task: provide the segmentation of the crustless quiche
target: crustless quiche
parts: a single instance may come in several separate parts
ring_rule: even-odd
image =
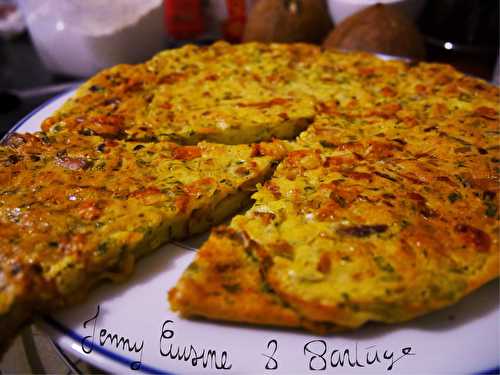
[[[98,279],[121,279],[131,271],[136,259],[167,241],[203,231],[247,205],[252,191],[254,203],[246,213],[234,217],[229,225],[216,228],[169,295],[170,306],[184,316],[291,327],[325,332],[358,327],[368,321],[396,323],[451,304],[498,275],[498,180],[500,156],[498,121],[499,89],[444,65],[384,61],[368,54],[325,51],[307,44],[215,44],[209,47],[190,46],[163,52],[141,65],[121,65],[103,71],[81,86],[70,100],[41,124],[42,133],[9,135],[0,148],[0,326],[2,344],[36,313],[50,311],[82,299]]]

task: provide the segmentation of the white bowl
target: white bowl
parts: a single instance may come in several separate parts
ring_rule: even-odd
[[[149,58],[164,47],[165,36],[162,1],[155,0],[139,3],[135,0],[127,0],[128,9],[135,5],[140,11],[133,13],[129,11],[126,17],[118,12],[125,9],[123,0],[116,0],[105,2],[92,1],[94,13],[90,14],[89,0],[75,0],[71,3],[58,0],[18,0],[22,10],[33,42],[42,61],[51,72],[78,77],[89,77],[104,68],[122,63],[139,63]],[[79,7],[88,13],[86,17],[79,17]],[[113,19],[114,23],[106,22],[106,17]],[[97,13],[98,7],[102,7],[102,14]]]
[[[331,17],[336,25],[344,19],[352,14],[372,5],[379,3],[396,7],[407,14],[411,19],[416,20],[420,14],[427,0],[352,0],[328,0],[328,5]]]

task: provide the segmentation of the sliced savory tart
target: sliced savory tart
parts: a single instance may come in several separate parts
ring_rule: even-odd
[[[292,327],[303,327],[317,331],[358,327],[368,321],[391,323],[404,321],[451,304],[499,275],[499,184],[500,140],[497,104],[500,90],[483,82],[466,77],[446,67],[425,64],[408,70],[406,84],[393,95],[374,95],[374,104],[356,102],[347,107],[331,106],[318,115],[315,121],[297,140],[270,180],[264,183],[254,195],[255,205],[245,214],[234,217],[228,228],[221,227],[213,233],[169,295],[171,307],[185,316]],[[444,80],[437,88],[419,87],[421,81]],[[373,84],[364,92],[374,90]]]
[[[177,286],[169,291],[170,307],[175,311],[180,311],[184,317],[202,317],[233,322],[290,327],[302,327],[318,333],[334,332],[343,328],[332,324],[312,321],[307,319],[278,296],[271,288],[264,276],[268,264],[266,252],[258,243],[246,236],[245,232],[222,226],[214,229],[209,239],[198,252],[196,260],[187,268]]]
[[[314,116],[315,97],[302,91],[301,87],[294,84],[300,72],[299,65],[306,61],[312,61],[314,54],[319,54],[319,48],[306,45],[271,45],[253,44],[234,46],[220,42],[208,48],[191,46],[163,52],[141,65],[122,65],[103,71],[84,84],[77,92],[56,114],[44,121],[43,130],[49,132],[67,132],[141,141],[168,140],[184,144],[194,144],[203,140],[227,144],[240,144],[280,138],[293,138],[309,124]]]
[[[3,342],[35,312],[46,312],[78,301],[85,297],[89,288],[100,280],[126,277],[132,270],[136,259],[169,240],[181,238],[204,231],[247,204],[256,184],[269,176],[277,161],[283,157],[285,149],[279,141],[257,145],[221,145],[202,142],[195,146],[183,146],[168,142],[143,143],[105,140],[99,137],[81,136],[66,137],[39,133],[35,134],[11,134],[0,148],[0,293],[0,329]]]
[[[304,44],[257,44],[230,45],[220,42],[208,47],[189,46],[160,53],[146,63],[137,65],[121,65],[102,71],[80,87],[76,94],[55,114],[47,119],[42,126],[43,131],[54,133],[65,132],[136,141],[168,140],[183,144],[194,144],[203,140],[227,144],[242,144],[277,138],[294,138],[321,114],[331,115],[340,109],[355,117],[365,117],[375,113],[390,116],[396,114],[400,121],[413,121],[434,112],[443,116],[467,108],[479,100],[494,100],[497,89],[478,80],[464,75],[445,65],[423,64],[416,66],[400,61],[385,61],[365,53],[344,53],[332,51],[321,51],[318,47]]]
[[[0,345],[37,311],[49,311],[82,299],[93,284],[105,278],[120,278],[132,270],[135,259],[167,241],[204,230],[244,206],[258,183],[254,206],[247,213],[234,217],[229,227],[217,228],[169,296],[172,308],[186,316],[198,316],[231,321],[304,328],[321,332],[357,327],[368,321],[400,322],[450,304],[498,275],[500,141],[498,127],[500,89],[441,65],[384,61],[368,54],[325,51],[307,44],[215,44],[209,47],[190,46],[163,52],[143,64],[112,67],[89,79],[61,109],[42,123],[42,133],[9,136],[0,149]]]

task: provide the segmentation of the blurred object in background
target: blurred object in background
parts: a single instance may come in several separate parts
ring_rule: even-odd
[[[477,75],[489,80],[492,78],[493,73],[499,50],[499,0],[441,0],[428,2],[420,20],[420,28],[426,38],[428,56],[432,60],[455,64],[460,70]]]
[[[327,5],[325,0],[258,0],[251,9],[245,29],[243,41],[278,42],[284,43],[291,42],[305,42],[316,43],[320,42],[332,28],[332,23],[328,13]]]
[[[247,21],[246,12],[247,5],[245,0],[226,0],[227,10],[228,15],[226,19],[222,22],[222,34],[224,39],[230,42],[240,42],[242,39],[246,22]]]
[[[32,40],[43,62],[52,73],[81,77],[87,77],[106,67],[122,63],[137,63],[145,60],[165,47],[165,34],[163,18],[163,0],[75,0],[71,1],[49,0],[19,0]]]
[[[178,40],[194,39],[200,36],[205,30],[205,17],[203,7],[202,0],[165,0],[165,22],[169,35]]]
[[[248,11],[253,1],[247,0],[165,0],[165,21],[168,31],[170,37],[177,41],[186,41],[205,44],[206,42],[221,39],[236,43],[241,41]]]
[[[14,37],[23,33],[25,29],[25,24],[22,16],[14,1],[10,0],[0,0],[0,39],[10,39]]]
[[[328,0],[328,5],[330,13],[335,24],[342,22],[346,18],[353,14],[358,12],[368,7],[379,3],[396,8],[404,13],[414,21],[418,18],[427,0]],[[436,0],[431,1],[436,2]]]
[[[323,44],[325,48],[329,48],[347,50],[358,50],[397,56],[408,57],[414,59],[421,60],[425,58],[425,48],[424,39],[411,19],[407,17],[405,13],[395,8],[381,4],[376,4],[351,15],[338,24],[327,38]]]

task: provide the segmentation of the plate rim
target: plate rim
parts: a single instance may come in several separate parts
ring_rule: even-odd
[[[67,89],[45,101],[24,116],[6,132],[4,136],[0,139],[0,143],[6,139],[11,134],[15,132],[39,112],[64,96],[76,91],[81,84],[76,84],[75,87]],[[42,322],[41,327],[46,324],[61,335],[60,337],[66,337],[76,342],[81,342],[82,338],[79,334],[65,326],[50,316],[47,315],[42,317]],[[134,360],[100,347],[93,348],[107,360],[119,365],[124,366],[127,370],[131,370],[130,365]],[[142,363],[138,370],[132,370],[150,374],[159,374],[174,375],[175,373],[164,370]],[[500,374],[500,358],[499,363],[496,367],[473,371],[473,374],[479,375]],[[104,370],[107,370],[102,367],[100,362],[94,363],[91,364]],[[182,248],[186,251],[192,251],[194,250]],[[176,245],[173,241],[172,244]]]
[[[54,318],[48,315],[42,317],[41,328],[43,329],[45,324],[65,337],[69,338],[77,343],[81,343],[84,338],[73,330],[67,327],[62,323],[58,321]],[[92,349],[108,360],[114,361],[118,364],[123,366],[129,370],[131,370],[130,366],[135,360],[111,351],[101,346],[94,346]],[[175,375],[175,373],[166,370],[160,369],[154,366],[141,363],[139,368],[133,370],[141,373],[152,374]],[[98,363],[91,363],[94,365],[101,368]],[[82,360],[86,360],[83,357]]]

